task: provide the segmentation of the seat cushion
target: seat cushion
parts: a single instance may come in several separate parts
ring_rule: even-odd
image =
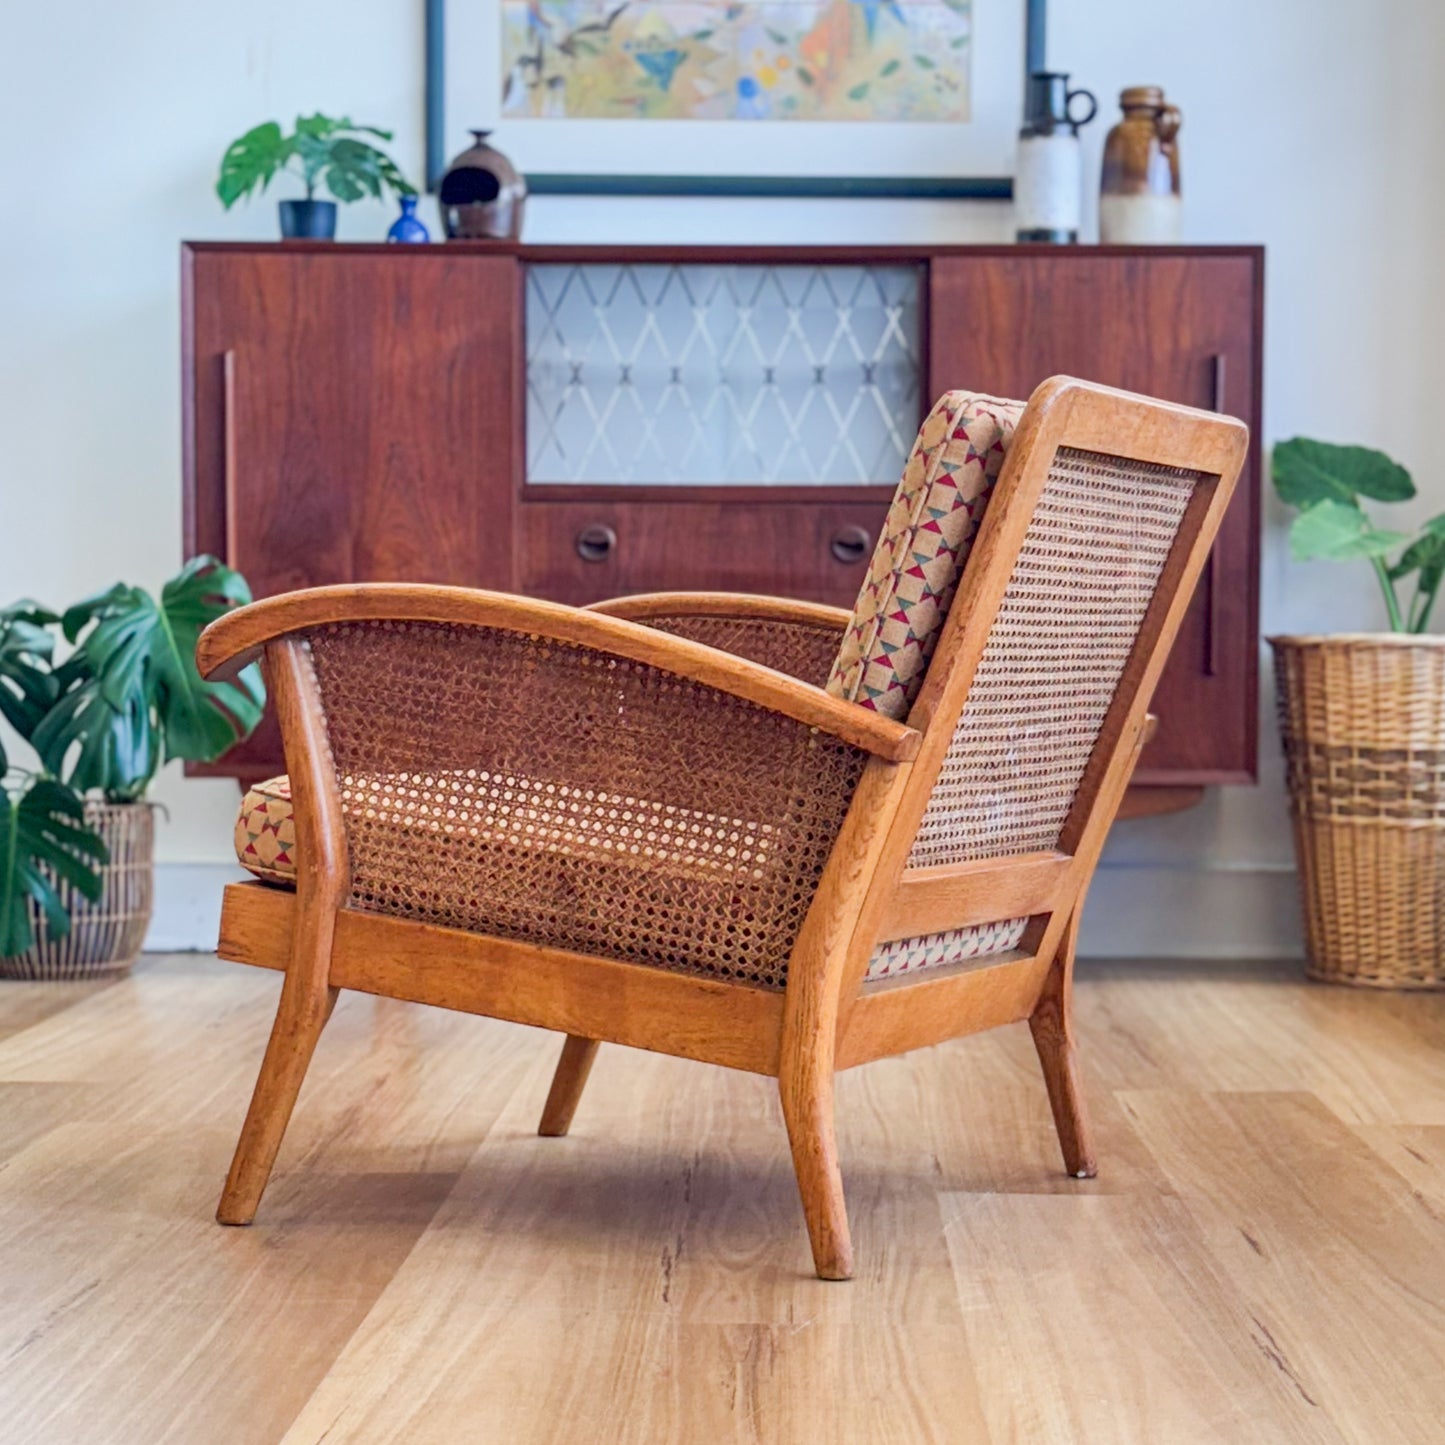
[[[235,827],[234,838],[238,862],[259,879],[295,886],[296,878],[295,829],[289,780],[285,775],[254,785],[244,795]]]
[[[296,886],[297,860],[292,799],[288,777],[280,776],[252,786],[244,796],[235,828],[235,851],[241,866],[261,880],[290,887]],[[1023,918],[880,944],[871,959],[865,976],[871,981],[991,956],[1017,946],[1027,920]]]
[[[925,419],[909,457],[827,683],[828,692],[899,720],[905,718],[917,695],[1025,403],[955,390],[941,397]]]

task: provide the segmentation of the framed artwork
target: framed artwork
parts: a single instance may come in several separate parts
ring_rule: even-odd
[[[1045,0],[427,0],[427,172],[432,187],[473,129],[489,129],[537,194],[697,195],[1008,198],[1026,74],[1044,66]]]

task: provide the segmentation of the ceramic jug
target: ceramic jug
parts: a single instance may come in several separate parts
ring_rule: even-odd
[[[1177,136],[1182,120],[1180,110],[1166,102],[1161,87],[1137,86],[1124,89],[1119,97],[1124,116],[1111,130],[1106,141],[1102,171],[1099,221],[1101,242],[1119,244],[1177,244],[1182,234],[1182,207]]]

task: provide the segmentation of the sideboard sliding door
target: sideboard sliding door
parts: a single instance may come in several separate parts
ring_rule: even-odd
[[[1050,375],[1067,374],[1205,409],[1228,412],[1248,420],[1255,434],[1246,469],[1156,694],[1153,710],[1161,719],[1160,729],[1141,759],[1137,781],[1181,785],[1250,781],[1255,767],[1257,715],[1259,468],[1257,347],[1261,257],[1255,252],[1172,254],[1113,254],[1088,248],[1014,256],[938,257],[930,270],[930,392],[964,384],[1023,398]]]
[[[439,248],[398,265],[394,256],[346,249],[293,253],[281,245],[190,251],[186,272],[187,552],[213,552],[243,572],[258,597],[310,586],[382,579],[512,589],[518,334],[515,263],[511,258],[451,254]],[[270,718],[257,734],[203,771],[263,776],[280,770],[279,736]]]

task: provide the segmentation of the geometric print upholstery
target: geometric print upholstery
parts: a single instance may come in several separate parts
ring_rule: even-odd
[[[904,720],[918,695],[1025,403],[954,390],[941,397],[923,423],[899,485],[827,685],[827,691],[894,718]],[[1018,947],[1029,919],[1018,917],[878,944],[869,961],[865,979],[876,981],[995,956]]]
[[[830,693],[896,719],[905,719],[918,693],[1025,403],[961,391],[950,391],[937,402],[923,422],[895,495],[825,689]]]
[[[955,963],[993,956],[1019,946],[1028,922],[1026,916],[1013,919],[965,927],[920,937],[894,940],[880,945],[874,951],[866,973],[868,980],[888,978]]]
[[[246,792],[239,811],[234,834],[237,857],[242,866],[256,876],[265,880],[295,886],[296,876],[294,816],[289,780],[283,775],[255,785]]]

